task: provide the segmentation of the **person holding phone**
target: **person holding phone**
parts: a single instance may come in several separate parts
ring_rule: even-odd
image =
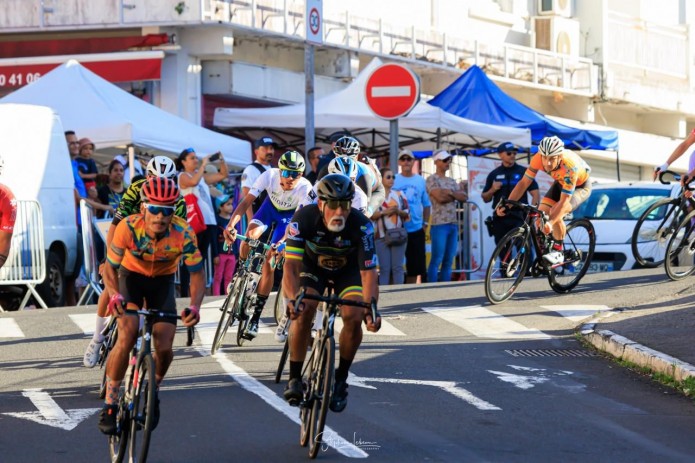
[[[213,185],[227,178],[229,174],[227,166],[220,152],[200,158],[193,147],[184,149],[175,161],[176,167],[179,172],[178,183],[183,196],[190,194],[196,195],[206,226],[206,230],[196,234],[198,246],[205,261],[208,256],[208,251],[210,244],[216,242],[216,233],[217,221],[210,191],[209,185]],[[188,297],[188,286],[189,276],[184,266],[181,273],[181,297]],[[218,172],[206,173],[205,168],[211,162],[218,162]],[[218,255],[218,251],[216,245],[211,248],[213,261]]]

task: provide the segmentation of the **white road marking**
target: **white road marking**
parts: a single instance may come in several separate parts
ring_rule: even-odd
[[[501,380],[512,384],[516,387],[524,390],[532,388],[537,384],[541,384],[547,382],[550,378],[545,369],[541,369],[529,367],[511,365],[507,365],[512,369],[528,373],[533,373],[536,375],[521,375],[510,373],[491,370],[487,371],[495,375]],[[561,370],[551,374],[555,376],[568,376],[573,374],[573,372]]]
[[[211,320],[206,322],[208,327],[209,323],[214,323],[213,331],[212,335],[214,338],[214,332],[219,322],[220,317],[222,313],[219,310],[223,303],[224,299],[220,299],[215,301],[207,302],[201,305],[201,321],[195,328],[200,328],[203,322],[202,313],[205,309],[215,313],[215,316],[211,316]],[[267,325],[262,320],[259,324],[259,334],[274,334],[275,330],[275,326]],[[268,312],[268,305],[267,303],[264,312]],[[232,332],[232,327],[229,328],[228,333]],[[237,322],[235,322],[233,327],[237,327]],[[274,299],[269,296],[269,301]],[[211,340],[212,343],[212,336]]]
[[[220,365],[241,387],[258,396],[269,405],[296,423],[300,424],[298,408],[292,407],[288,404],[274,392],[233,362],[224,352],[218,351],[213,357]],[[201,322],[196,326],[201,344],[199,351],[204,355],[210,355],[210,350],[219,318],[218,304],[214,309],[207,309],[201,310]],[[326,425],[322,439],[325,444],[330,446],[343,455],[352,458],[365,458],[369,455],[354,444],[343,438]]]
[[[464,307],[423,307],[422,310],[441,318],[462,328],[474,335],[481,338],[498,339],[522,339],[527,340],[552,339],[553,337],[539,330],[525,327],[519,323],[480,306],[468,306]]]
[[[2,413],[5,415],[26,419],[42,424],[70,431],[76,427],[85,419],[100,410],[100,408],[76,409],[64,410],[50,397],[49,393],[38,389],[28,389],[23,391],[23,395],[31,400],[38,411],[13,413]]]
[[[411,95],[411,90],[412,90],[410,86],[384,86],[380,87],[371,87],[371,96],[376,98],[381,97],[406,97]]]
[[[564,317],[575,322],[578,322],[591,316],[598,312],[611,310],[612,308],[605,305],[588,305],[543,305],[539,307],[558,313]]]
[[[73,314],[69,315],[70,319],[82,330],[85,335],[93,335],[95,329],[96,317],[96,313],[90,313],[86,314]]]
[[[477,397],[464,388],[458,387],[456,382],[452,381],[438,381],[416,380],[397,378],[382,378],[360,377],[351,372],[347,382],[351,385],[371,389],[377,389],[373,386],[370,386],[364,383],[372,382],[419,385],[437,387],[461,399],[480,410],[500,410],[502,409]]]
[[[370,332],[365,328],[363,328],[363,334],[366,336],[405,336],[405,333],[399,330],[394,326],[382,318],[382,323],[381,328],[378,332],[374,333]],[[338,317],[335,321],[334,328],[336,333],[340,333],[343,327],[342,319]]]
[[[13,318],[0,318],[0,338],[24,338],[25,336],[21,329]]]

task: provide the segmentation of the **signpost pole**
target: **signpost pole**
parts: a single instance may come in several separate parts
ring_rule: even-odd
[[[305,44],[305,133],[305,154],[311,147],[315,146],[314,105],[314,46],[309,43]]]
[[[398,119],[394,119],[390,121],[390,152],[389,158],[390,168],[394,171],[392,172],[397,172],[398,167],[397,162],[398,150],[399,132]]]

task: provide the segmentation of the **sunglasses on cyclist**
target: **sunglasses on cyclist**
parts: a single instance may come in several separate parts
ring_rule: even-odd
[[[161,205],[157,205],[149,204],[145,203],[146,210],[152,214],[155,215],[161,214],[165,217],[171,216],[174,212],[175,209],[174,206]]]
[[[294,179],[299,177],[302,173],[297,171],[284,170],[280,170],[281,177],[284,178],[292,178]]]
[[[350,209],[351,207],[351,200],[326,200],[325,202],[327,207],[333,210],[338,210],[336,209],[341,208],[346,211]]]

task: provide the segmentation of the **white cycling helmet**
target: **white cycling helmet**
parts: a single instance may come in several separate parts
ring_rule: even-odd
[[[177,174],[174,162],[169,158],[165,156],[155,156],[148,162],[147,167],[147,174],[158,177],[174,179]]]
[[[345,175],[350,178],[354,182],[358,175],[358,167],[356,162],[351,157],[347,156],[338,156],[331,160],[328,166],[328,172],[332,174],[337,173]]]
[[[336,141],[333,151],[336,156],[350,156],[354,158],[360,153],[360,146],[359,141],[354,138],[350,136],[344,136]]]
[[[561,155],[564,150],[564,144],[560,138],[556,136],[552,136],[550,137],[546,137],[541,140],[538,146],[538,151],[542,156],[547,157]]]

